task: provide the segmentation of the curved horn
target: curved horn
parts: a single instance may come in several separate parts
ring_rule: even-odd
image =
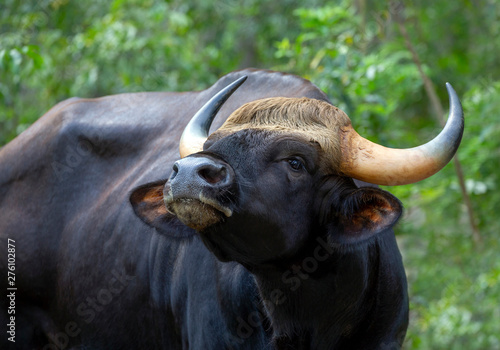
[[[184,130],[180,142],[179,150],[181,158],[183,158],[191,154],[201,151],[206,140],[207,140],[210,127],[217,113],[224,103],[233,93],[247,78],[247,76],[243,76],[220,91],[207,102],[192,118]]]
[[[446,83],[450,104],[450,110],[447,122],[442,131],[432,140],[418,147],[406,149],[392,149],[381,146],[363,138],[350,126],[343,129],[342,138],[342,152],[341,169],[344,174],[360,180],[379,185],[403,185],[417,182],[431,176],[443,168],[452,158],[458,149],[464,131],[464,119],[462,107],[458,97],[450,84]]]

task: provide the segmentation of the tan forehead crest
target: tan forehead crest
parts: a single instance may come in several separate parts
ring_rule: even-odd
[[[273,128],[276,126],[298,130],[307,130],[313,128],[324,128],[332,130],[337,129],[343,126],[350,125],[350,121],[345,113],[332,105],[326,102],[319,100],[307,98],[289,98],[279,97],[259,100],[248,103],[233,112],[221,128],[230,129],[237,127],[246,128],[258,127],[263,128]]]

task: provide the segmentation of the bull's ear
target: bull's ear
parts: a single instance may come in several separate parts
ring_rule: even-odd
[[[164,203],[163,194],[163,190],[166,180],[162,180],[156,182],[145,184],[133,190],[130,196],[130,201],[136,215],[143,221],[150,226],[156,228],[159,232],[170,236],[181,237],[185,237],[193,235],[195,231],[181,224],[174,215],[167,210]]]
[[[353,191],[340,201],[340,206],[336,209],[337,214],[335,219],[332,223],[335,227],[335,232],[330,231],[329,239],[334,243],[341,244],[346,244],[360,242],[390,228],[396,224],[402,213],[402,206],[399,200],[390,193],[377,188],[365,187]]]

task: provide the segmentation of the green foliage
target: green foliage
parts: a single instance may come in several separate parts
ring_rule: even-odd
[[[410,275],[411,293],[411,325],[407,339],[412,349],[500,349],[500,338],[498,334],[498,325],[500,314],[498,299],[500,295],[500,265],[497,254],[499,247],[498,242],[492,240],[490,249],[479,254],[472,249],[470,241],[463,237],[449,237],[430,238],[428,243],[418,242],[414,239],[410,239],[413,247],[416,243],[426,251],[419,258],[413,250],[409,254],[407,263],[420,262],[419,267],[414,266]],[[451,254],[446,246],[451,244],[457,253]],[[431,259],[426,265],[421,264],[422,259]]]
[[[366,26],[361,29],[361,20],[356,14],[354,8],[344,3],[335,7],[329,7],[309,9],[299,9],[295,13],[300,19],[302,27],[301,33],[292,43],[288,37],[277,44],[277,58],[287,58],[287,63],[282,65],[281,68],[307,77],[313,81],[332,98],[332,102],[351,116],[357,131],[377,142],[382,142],[390,146],[390,140],[386,135],[388,131],[385,125],[390,121],[394,128],[390,130],[392,139],[396,130],[404,129],[405,122],[409,122],[413,118],[390,118],[392,114],[402,107],[401,102],[407,94],[416,94],[422,86],[417,70],[409,60],[409,53],[402,49],[396,50],[383,49],[375,51],[366,49],[378,34],[377,29]]]
[[[310,79],[328,94],[333,102],[348,113],[359,133],[372,140],[390,147],[412,147],[432,138],[441,129],[434,117],[418,70],[390,12],[403,10],[410,39],[445,108],[448,104],[444,82],[451,81],[462,99],[466,116],[466,130],[458,155],[464,169],[466,183],[484,243],[478,247],[472,241],[469,222],[453,165],[449,164],[438,174],[417,184],[390,188],[406,205],[405,215],[397,231],[407,270],[410,290],[411,318],[406,345],[407,349],[500,349],[500,263],[498,258],[500,222],[496,214],[500,212],[499,176],[500,142],[500,67],[497,63],[500,52],[500,7],[495,0],[464,0],[441,2],[426,0],[407,2],[406,8],[390,7],[384,2],[338,0],[334,2],[288,0],[280,1],[248,0],[240,3],[227,0],[111,1],[91,0],[87,1],[47,0],[32,2],[5,0],[0,6],[0,146],[24,130],[55,103],[71,96],[92,97],[121,92],[202,89],[227,72],[247,66],[284,70]]]
[[[29,3],[12,0],[5,0],[0,7],[0,146],[11,140],[57,102],[72,96],[93,97],[123,92],[169,90],[178,91],[205,88],[225,73],[249,65],[265,66],[267,61],[273,58],[274,48],[268,43],[278,40],[281,34],[297,31],[288,20],[300,0],[287,0],[279,3],[260,0],[247,1],[241,7],[230,1],[205,0],[141,1],[113,1],[89,0],[84,2],[61,0],[45,0]]]

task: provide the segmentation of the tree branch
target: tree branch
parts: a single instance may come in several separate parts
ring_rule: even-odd
[[[404,4],[400,1],[394,1],[390,3],[391,13],[396,22],[403,37],[408,50],[411,53],[414,64],[416,65],[422,79],[426,93],[431,102],[435,117],[443,128],[445,124],[444,115],[444,110],[440,101],[435,91],[434,85],[430,79],[423,70],[420,58],[413,45],[407,32],[404,14]],[[463,172],[462,167],[457,155],[453,159],[455,169],[462,195],[467,211],[469,221],[471,228],[473,239],[476,245],[480,245],[482,241],[482,238],[475,219],[475,214],[470,197],[466,190],[465,179]]]

